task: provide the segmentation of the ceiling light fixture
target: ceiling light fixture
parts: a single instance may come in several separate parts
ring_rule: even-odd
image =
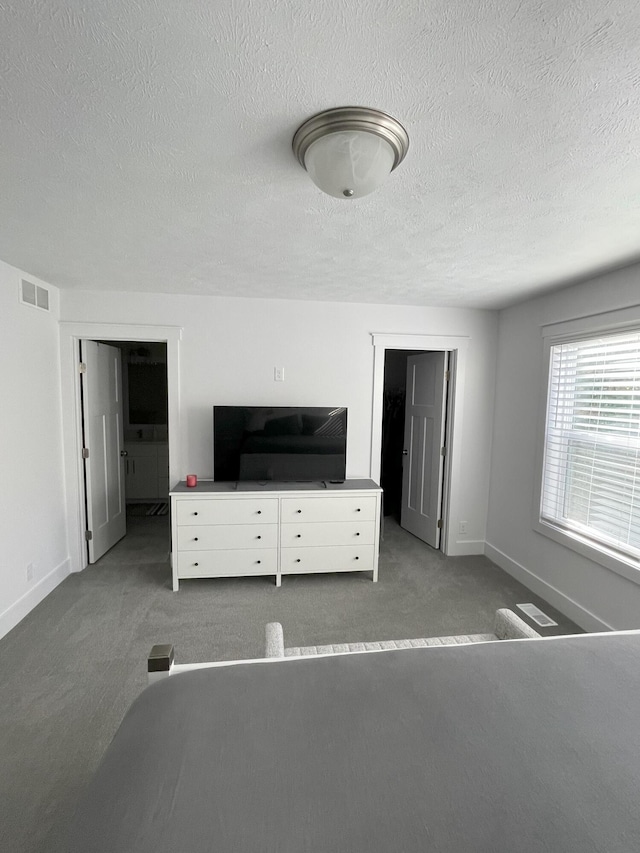
[[[376,190],[405,157],[409,146],[408,134],[402,125],[395,119],[383,112],[373,109],[361,107],[341,107],[322,112],[305,121],[296,131],[292,143],[294,154],[316,185],[324,192],[336,198],[359,198]]]

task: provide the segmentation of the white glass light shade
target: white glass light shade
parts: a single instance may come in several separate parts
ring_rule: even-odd
[[[333,132],[321,137],[310,145],[304,156],[304,165],[312,180],[322,191],[337,198],[359,198],[372,192],[380,186],[392,171],[394,164],[394,152],[392,146],[377,134],[358,130]]]

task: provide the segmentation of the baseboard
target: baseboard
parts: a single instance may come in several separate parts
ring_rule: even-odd
[[[574,600],[538,576],[533,572],[509,557],[499,549],[487,542],[485,546],[485,556],[537,595],[546,601],[586,631],[593,632],[614,630],[612,627]]]
[[[485,542],[482,540],[456,540],[453,545],[452,549],[447,556],[462,556],[483,555],[485,552]]]
[[[65,578],[70,574],[70,560],[67,558],[31,588],[21,597],[0,614],[0,639],[4,636],[18,624],[32,610]]]

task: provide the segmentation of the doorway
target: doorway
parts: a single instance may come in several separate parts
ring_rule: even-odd
[[[381,474],[383,412],[384,408],[384,373],[386,352],[390,350],[408,350],[449,354],[449,373],[445,443],[447,450],[444,460],[444,472],[442,482],[442,523],[440,549],[447,557],[471,553],[465,542],[458,541],[455,530],[457,520],[461,517],[462,507],[466,498],[463,456],[465,430],[464,417],[464,407],[466,376],[470,338],[463,336],[385,333],[372,333],[371,338],[374,349],[370,473],[371,479],[379,483]]]
[[[448,402],[449,352],[402,349],[387,349],[385,353],[382,425],[381,473],[380,480],[384,496],[384,515],[393,517],[403,528],[435,549],[439,549],[444,518],[443,501],[445,470],[444,464]]]
[[[62,321],[60,325],[61,343],[63,435],[69,552],[72,572],[82,571],[88,564],[86,533],[88,528],[85,496],[82,423],[81,374],[79,368],[79,345],[81,340],[101,341],[107,344],[134,342],[144,345],[154,341],[166,344],[168,413],[167,422],[169,473],[169,485],[178,481],[182,470],[180,447],[181,426],[180,405],[180,344],[183,330],[176,326],[162,326]],[[124,541],[134,545],[129,535]],[[168,526],[168,514],[162,517]]]
[[[165,342],[126,341],[115,343],[122,351],[122,386],[124,410],[123,424],[124,430],[124,478],[127,515],[164,515],[168,513],[169,476],[167,359],[167,347]]]
[[[89,564],[96,563],[131,530],[131,524],[140,533],[140,523],[132,520],[147,517],[169,516],[169,482],[167,342],[120,341],[95,341],[80,339],[81,382],[80,391],[84,476],[87,558]],[[168,525],[147,525],[146,536],[168,538]]]

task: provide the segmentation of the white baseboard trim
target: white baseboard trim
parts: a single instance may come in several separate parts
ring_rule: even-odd
[[[17,625],[34,608],[65,578],[70,574],[70,560],[67,558],[33,586],[22,596],[0,614],[0,639]]]
[[[484,553],[485,544],[484,540],[456,540],[448,556],[462,556],[483,555]]]
[[[507,555],[499,549],[487,542],[485,546],[485,556],[537,595],[542,598],[585,630],[589,632],[608,631],[615,629],[574,600]]]

